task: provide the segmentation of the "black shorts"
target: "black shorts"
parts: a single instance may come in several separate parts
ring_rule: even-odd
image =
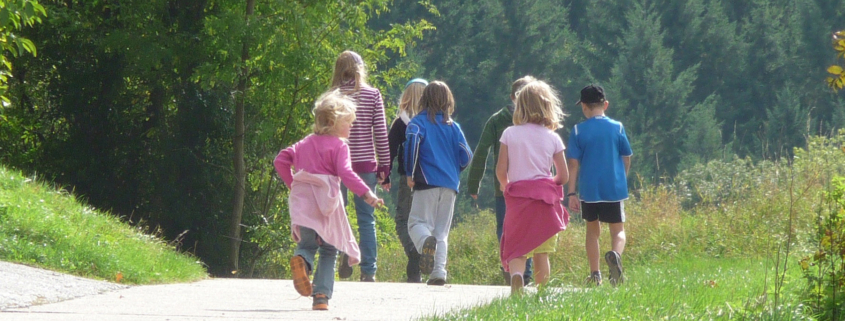
[[[607,223],[625,223],[625,217],[623,202],[610,202],[588,203],[581,201],[581,214],[584,220],[588,222],[592,222],[596,220]]]

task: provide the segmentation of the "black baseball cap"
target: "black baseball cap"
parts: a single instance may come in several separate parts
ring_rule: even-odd
[[[582,89],[580,92],[580,100],[575,104],[586,103],[590,104],[595,103],[599,103],[605,101],[605,94],[604,89],[600,85],[596,85],[590,84]]]

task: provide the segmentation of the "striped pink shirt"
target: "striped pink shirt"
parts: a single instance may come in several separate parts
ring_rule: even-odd
[[[389,171],[389,145],[383,100],[379,90],[372,87],[361,87],[359,91],[349,95],[357,104],[356,119],[352,126],[348,143],[350,150],[353,171],[359,173],[368,173]],[[340,87],[342,91],[354,91],[354,85],[349,84]]]

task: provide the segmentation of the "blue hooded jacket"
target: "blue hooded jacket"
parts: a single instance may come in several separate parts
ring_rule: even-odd
[[[468,166],[472,157],[472,153],[467,143],[459,124],[453,121],[451,125],[443,123],[442,113],[437,114],[435,123],[430,122],[427,110],[423,110],[410,121],[406,130],[406,139],[404,151],[406,160],[404,164],[406,174],[411,177],[415,183],[415,189],[438,187],[448,188],[458,192],[460,172]]]

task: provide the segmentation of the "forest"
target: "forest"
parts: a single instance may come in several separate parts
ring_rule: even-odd
[[[584,118],[576,102],[579,89],[590,83],[601,84],[607,90],[609,116],[624,122],[634,151],[631,180],[637,184],[661,184],[694,165],[714,160],[787,158],[812,135],[828,135],[845,126],[845,96],[830,89],[825,80],[837,56],[831,45],[834,31],[845,29],[845,1],[835,0],[525,0],[361,0],[357,1],[165,0],[123,1],[95,0],[3,0],[0,10],[4,52],[0,92],[0,163],[24,171],[72,191],[91,204],[160,235],[204,260],[212,274],[225,275],[254,264],[275,247],[291,245],[288,232],[284,184],[277,178],[271,162],[280,149],[309,134],[313,100],[329,87],[334,60],[343,49],[359,51],[368,65],[369,82],[384,93],[388,118],[392,120],[402,84],[415,77],[446,81],[456,97],[456,119],[473,147],[488,116],[507,104],[511,81],[528,74],[546,81],[558,89],[569,116],[560,134],[566,142],[569,128]]]

